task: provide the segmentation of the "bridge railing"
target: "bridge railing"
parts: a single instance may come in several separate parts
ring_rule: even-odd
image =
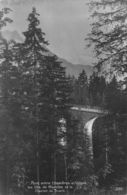
[[[74,110],[88,112],[92,112],[99,113],[108,114],[108,111],[103,109],[100,107],[94,107],[88,106],[76,105],[72,105],[71,108],[71,110]]]

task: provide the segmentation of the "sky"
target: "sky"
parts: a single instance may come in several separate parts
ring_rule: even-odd
[[[9,7],[13,10],[9,16],[13,19],[13,23],[12,23],[6,27],[8,30],[12,31],[16,30],[20,33],[26,30],[28,25],[27,20],[28,15],[31,11],[33,6],[36,6],[37,11],[40,15],[40,24],[42,31],[46,33],[45,39],[50,43],[49,48],[51,51],[60,57],[65,59],[75,64],[91,65],[93,60],[92,54],[91,50],[86,49],[87,41],[86,43],[85,39],[87,35],[90,31],[90,23],[89,18],[90,14],[89,12],[89,8],[87,4],[87,0],[0,0],[0,4],[3,6]]]

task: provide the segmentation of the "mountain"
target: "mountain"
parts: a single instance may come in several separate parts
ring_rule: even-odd
[[[62,65],[62,66],[66,68],[66,71],[67,75],[74,76],[77,78],[79,74],[80,73],[81,73],[83,69],[84,69],[88,77],[90,77],[90,76],[93,72],[93,67],[88,65],[74,64],[62,58],[60,58],[57,56],[58,57],[58,61],[60,61]],[[7,39],[8,40],[14,40],[18,42],[23,42],[23,38],[18,31],[15,30],[13,31],[6,30],[2,32],[3,37]],[[53,54],[50,50],[48,55],[54,55],[54,52]]]
[[[81,73],[83,69],[84,69],[88,77],[90,77],[92,75],[93,71],[93,67],[89,65],[75,64],[73,64],[64,59],[61,58],[57,59],[61,62],[62,66],[64,66],[66,69],[67,75],[74,76],[77,78],[79,74],[80,73]]]
[[[7,39],[8,40],[14,40],[19,42],[23,42],[23,37],[17,32],[19,31],[13,30],[15,31],[6,30],[4,31],[2,31],[2,33],[3,37]]]

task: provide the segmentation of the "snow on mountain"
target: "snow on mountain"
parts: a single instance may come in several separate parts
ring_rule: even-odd
[[[3,37],[7,39],[8,40],[14,40],[19,42],[23,42],[23,38],[19,33],[19,32],[15,30],[14,31],[4,30],[6,31],[2,31],[2,33]]]

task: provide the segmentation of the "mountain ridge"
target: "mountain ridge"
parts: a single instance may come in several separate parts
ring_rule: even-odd
[[[93,67],[89,65],[78,64],[74,64],[65,59],[57,57],[59,58],[57,59],[61,62],[62,66],[66,68],[67,75],[74,76],[77,78],[82,71],[83,70],[85,70],[86,74],[87,74],[88,78],[92,75],[93,71]]]
[[[92,75],[93,71],[93,67],[89,65],[78,64],[74,64],[65,59],[60,57],[53,53],[54,52],[49,51],[50,54],[52,55],[56,55],[58,57],[58,61],[60,61],[62,66],[66,68],[66,74],[71,76],[75,76],[77,79],[78,75],[83,71],[81,70],[85,70],[86,73],[89,79],[90,75]],[[13,31],[6,30],[2,32],[2,34],[4,37],[5,38],[8,40],[14,40],[19,42],[23,42],[23,38],[18,31],[15,30]]]

